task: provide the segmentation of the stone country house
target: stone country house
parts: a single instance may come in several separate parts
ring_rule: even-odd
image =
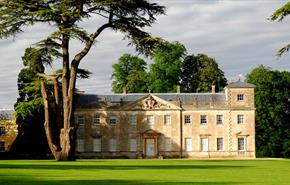
[[[11,110],[0,110],[0,152],[5,152],[9,151],[13,143],[16,138],[18,133],[16,121],[14,117],[13,116],[13,111]]]
[[[179,157],[202,158],[255,158],[255,115],[254,92],[254,85],[239,81],[225,87],[224,91],[217,93],[213,91],[210,93],[159,93],[98,95],[80,94],[77,99],[75,118],[78,126],[77,133],[77,141],[76,152],[79,157],[104,158],[124,157],[133,158],[148,158],[163,157],[168,158]]]

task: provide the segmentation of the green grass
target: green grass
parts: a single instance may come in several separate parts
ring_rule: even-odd
[[[138,184],[143,185],[147,184],[152,185],[165,185],[169,184],[176,185],[233,185],[254,185],[258,184],[265,185],[290,185],[290,160],[282,160],[203,160],[199,161],[195,160],[81,160],[73,162],[59,162],[47,160],[0,160],[0,185],[55,185],[93,185],[97,184],[104,185],[129,185]]]

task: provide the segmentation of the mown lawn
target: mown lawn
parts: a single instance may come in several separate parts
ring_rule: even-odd
[[[258,184],[269,185],[290,185],[290,160],[284,160],[279,160],[189,160],[80,160],[73,162],[59,162],[47,160],[0,160],[0,185],[47,185],[92,185],[96,184],[105,185],[129,185],[138,184],[143,185],[147,184],[152,185],[165,185],[169,184],[176,185],[208,185],[212,184],[217,185],[254,185]]]

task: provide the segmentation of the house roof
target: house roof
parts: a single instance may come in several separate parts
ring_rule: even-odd
[[[138,100],[144,97],[149,95],[149,93],[131,93],[129,94],[109,94],[105,95],[89,94],[80,94],[77,99],[77,103],[76,106],[80,108],[96,108],[101,107],[107,103],[111,104],[111,108],[113,106],[120,106],[120,104],[124,104],[133,102]],[[192,103],[193,102],[203,102],[216,101],[214,102],[226,101],[226,98],[224,93],[153,93],[151,94],[155,96],[169,102],[176,102],[181,101],[184,105],[188,102]]]
[[[239,80],[239,81],[231,83],[226,87],[231,88],[253,88],[256,86],[254,85],[249,83],[243,82]]]

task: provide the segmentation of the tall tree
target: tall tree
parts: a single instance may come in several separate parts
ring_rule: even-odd
[[[246,81],[256,85],[255,92],[256,116],[256,140],[257,156],[272,157],[290,157],[290,72],[273,71],[263,66],[261,66],[252,70],[251,73],[246,76]]]
[[[87,55],[98,36],[107,28],[122,32],[125,38],[129,39],[131,45],[135,45],[138,52],[148,54],[153,50],[155,45],[161,39],[153,38],[143,29],[152,25],[156,20],[156,15],[164,14],[164,8],[155,3],[151,3],[146,0],[81,0],[77,1],[73,0],[55,0],[51,1],[43,0],[30,0],[26,1],[20,0],[2,0],[0,3],[0,38],[7,38],[23,31],[24,27],[31,26],[37,23],[46,23],[50,26],[54,27],[56,31],[37,44],[40,48],[46,48],[50,56],[58,57],[62,59],[62,75],[54,75],[38,74],[42,77],[41,88],[45,110],[45,130],[49,146],[56,160],[73,160],[75,149],[76,126],[74,122],[74,94],[78,67],[83,58]],[[96,31],[90,34],[79,24],[85,20],[83,19],[95,20],[102,25],[96,26]],[[77,39],[82,41],[80,52],[70,59],[70,53],[69,44],[72,39]],[[54,98],[50,99],[46,89],[45,80],[51,80],[54,84]],[[52,122],[50,115],[51,105],[55,105],[57,110],[56,122]],[[53,134],[53,130],[59,130],[57,137]],[[61,94],[59,90],[58,82],[61,82]],[[52,104],[48,103],[52,101]]]
[[[44,64],[51,64],[51,58],[47,57],[45,51],[34,48],[27,48],[23,57],[22,57],[24,68],[20,72],[18,76],[18,88],[19,96],[15,105],[15,110],[16,122],[18,125],[18,135],[13,145],[12,150],[15,154],[25,155],[29,155],[29,157],[44,157],[48,151],[48,147],[45,135],[43,123],[44,121],[44,115],[42,99],[40,89],[40,82],[36,75],[38,73],[44,73]]]
[[[288,2],[274,12],[270,17],[269,19],[272,21],[279,21],[279,22],[283,20],[284,18],[290,14],[290,2]],[[280,49],[278,50],[277,55],[279,57],[281,57],[284,53],[289,51],[290,47],[290,44],[288,44],[286,45]]]
[[[176,92],[176,86],[180,84],[179,79],[181,72],[181,66],[183,58],[186,54],[186,49],[182,44],[178,42],[174,42],[170,43],[170,42],[165,41],[158,45],[158,46],[153,54],[153,64],[150,65],[149,80],[149,89],[153,92],[155,93]]]
[[[146,92],[148,91],[147,86],[147,81],[146,62],[142,59],[136,56],[133,56],[129,54],[124,54],[119,58],[119,62],[117,64],[113,64],[112,85],[112,89],[114,93],[120,93],[124,91],[124,90],[129,93],[139,93]]]
[[[220,69],[215,59],[211,58],[204,54],[197,54],[196,56],[192,55],[186,56],[182,64],[181,83],[181,88],[183,92],[190,92],[188,93],[197,92],[207,92],[211,91],[211,86],[214,85],[217,91],[221,91],[227,84],[227,80],[224,76],[224,72]]]

